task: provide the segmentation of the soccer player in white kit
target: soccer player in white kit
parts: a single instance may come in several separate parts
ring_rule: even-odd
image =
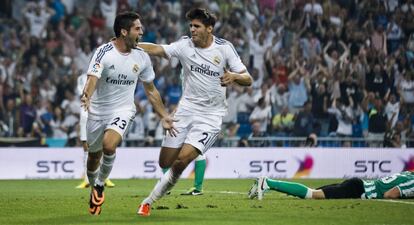
[[[138,45],[151,55],[159,56],[167,58],[177,57],[183,67],[183,93],[174,116],[177,121],[174,125],[178,132],[176,136],[164,136],[159,159],[160,168],[170,168],[156,185],[148,197],[141,202],[137,213],[142,216],[149,216],[152,204],[159,199],[174,186],[182,172],[187,166],[192,161],[200,154],[204,154],[214,143],[220,131],[223,117],[227,113],[226,93],[226,86],[234,82],[243,86],[250,86],[253,80],[230,42],[216,37],[212,34],[216,18],[205,9],[193,9],[186,13],[192,38],[184,37],[177,41],[168,45],[159,45],[148,43],[142,43]]]
[[[79,189],[87,188],[90,186],[89,181],[87,175],[87,169],[86,167],[88,155],[88,149],[86,129],[86,125],[88,116],[88,112],[86,111],[81,107],[80,110],[80,118],[79,123],[80,131],[79,129],[80,137],[80,141],[82,145],[82,147],[84,151],[84,174],[82,180],[82,182],[75,188]],[[87,74],[83,73],[78,77],[77,82],[77,94],[81,97],[84,88],[86,83],[87,78]],[[108,177],[105,181],[105,186],[108,187],[114,187],[115,185]]]
[[[100,215],[101,207],[105,199],[104,190],[104,182],[111,172],[115,158],[115,152],[136,112],[134,101],[134,92],[139,78],[142,82],[147,96],[154,109],[160,116],[163,127],[171,136],[175,135],[173,120],[166,111],[158,91],[153,82],[155,76],[149,56],[141,49],[134,48],[143,34],[143,32],[139,14],[132,12],[127,12],[117,15],[114,24],[115,38],[109,42],[98,47],[89,65],[88,76],[81,99],[82,106],[88,111],[87,130],[88,153],[87,174],[91,188],[89,212],[94,215]]]

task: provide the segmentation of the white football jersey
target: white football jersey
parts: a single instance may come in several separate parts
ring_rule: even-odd
[[[130,53],[125,54],[118,51],[112,42],[109,42],[99,47],[95,52],[90,63],[87,74],[98,77],[96,88],[91,98],[91,102],[89,110],[89,118],[96,120],[101,120],[110,118],[113,113],[124,111],[136,111],[134,100],[134,94],[138,79],[144,82],[152,82],[155,76],[149,56],[141,49],[132,49]]]
[[[190,38],[185,36],[179,40],[168,45],[162,45],[168,57],[174,57],[178,58],[182,65],[183,69],[183,94],[178,105],[185,111],[192,113],[210,114],[223,116],[227,113],[226,88],[220,85],[220,78],[223,76],[225,68],[233,72],[239,73],[247,69],[242,62],[236,51],[231,43],[223,39],[213,37],[213,43],[207,48],[196,48]]]

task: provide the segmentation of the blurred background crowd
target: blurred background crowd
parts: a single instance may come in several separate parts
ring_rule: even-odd
[[[234,85],[227,88],[229,114],[224,118],[222,140],[234,138],[240,140],[233,145],[246,146],[289,146],[287,142],[267,141],[265,137],[306,137],[311,133],[321,137],[337,137],[337,146],[356,146],[351,140],[364,140],[359,146],[413,147],[414,132],[414,1],[410,0],[230,0],[153,0],[43,0],[38,1],[20,0],[4,0],[0,11],[0,137],[34,137],[43,140],[63,140],[66,146],[78,146],[80,100],[77,78],[85,73],[94,50],[100,45],[109,41],[113,35],[112,26],[117,13],[128,10],[139,12],[145,29],[142,41],[167,44],[175,41],[184,35],[188,35],[188,25],[184,15],[190,8],[199,6],[207,8],[219,18],[215,28],[215,35],[232,42],[255,81],[251,87],[245,88]],[[142,86],[138,85],[136,92],[137,115],[128,134],[127,146],[150,146],[163,136],[159,120],[146,100]],[[152,58],[156,77],[155,83],[171,112],[178,102],[181,94],[180,65],[178,61]],[[251,142],[252,137],[261,141]]]

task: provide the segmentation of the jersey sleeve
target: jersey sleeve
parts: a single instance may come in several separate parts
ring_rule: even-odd
[[[106,44],[106,45],[99,47],[95,52],[90,62],[88,69],[87,74],[90,75],[98,77],[98,80],[101,76],[102,72],[104,68],[105,62],[105,53],[112,49],[114,47],[110,44]]]
[[[179,40],[170,44],[166,45],[160,45],[162,46],[168,58],[175,57],[179,57],[180,54],[182,49],[184,49],[189,37],[185,36]]]
[[[155,74],[153,68],[152,63],[148,54],[146,53],[145,52],[144,58],[145,62],[144,63],[144,67],[141,72],[139,76],[140,80],[147,83],[152,82],[155,78]]]
[[[227,44],[225,46],[225,53],[227,61],[230,71],[234,72],[239,73],[246,70],[247,71],[246,67],[242,62],[238,54],[233,45],[229,42],[227,42]]]

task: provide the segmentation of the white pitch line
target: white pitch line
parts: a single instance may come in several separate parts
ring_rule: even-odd
[[[246,192],[242,192],[224,191],[204,191],[204,193],[219,194],[232,194],[247,195],[247,190]],[[394,200],[388,199],[389,200],[383,199],[375,199],[374,201],[388,202],[395,203],[403,204],[414,205],[414,202],[402,201],[398,200]],[[184,192],[188,190],[179,190],[180,192]],[[365,199],[364,201],[366,201]]]
[[[387,202],[398,203],[403,204],[414,205],[414,202],[403,201],[397,200],[388,200],[382,199],[378,199],[375,201]]]

